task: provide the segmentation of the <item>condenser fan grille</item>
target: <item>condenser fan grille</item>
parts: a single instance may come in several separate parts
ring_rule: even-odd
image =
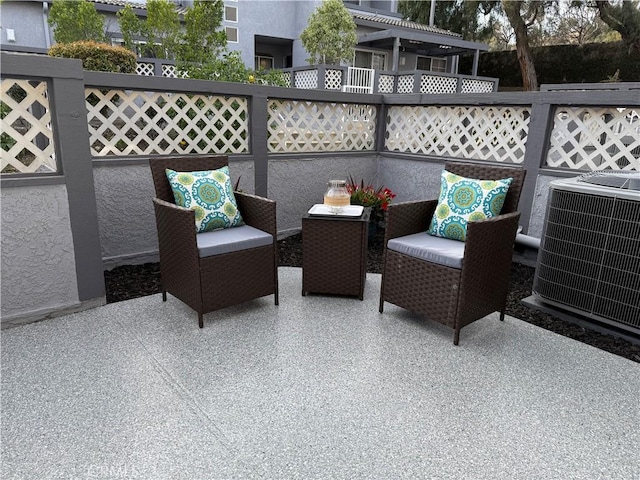
[[[548,206],[545,229],[539,253],[533,290],[538,297],[554,305],[567,308],[590,318],[614,324],[640,333],[640,193],[636,199],[594,194],[593,187],[588,186],[589,192],[581,192],[573,184],[570,190],[563,190],[552,185]]]

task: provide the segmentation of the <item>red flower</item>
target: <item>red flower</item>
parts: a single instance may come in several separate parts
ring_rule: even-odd
[[[351,196],[351,205],[362,205],[366,207],[371,207],[372,211],[372,218],[378,221],[384,219],[384,211],[386,211],[393,198],[397,195],[386,187],[382,187],[376,188],[370,184],[365,186],[363,179],[357,184],[351,176],[347,185],[347,190]]]

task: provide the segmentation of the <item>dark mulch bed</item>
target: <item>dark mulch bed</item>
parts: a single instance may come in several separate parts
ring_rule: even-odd
[[[507,314],[527,322],[606,351],[640,363],[640,346],[625,340],[584,328],[576,324],[559,319],[547,314],[532,310],[522,304],[520,300],[531,295],[535,268],[514,263],[511,272],[511,287],[507,303]],[[117,302],[160,292],[160,271],[158,262],[139,265],[129,265],[121,266],[105,272],[105,278],[108,303]],[[302,247],[301,234],[296,234],[279,241],[279,266],[302,267]],[[370,241],[367,258],[367,271],[371,273],[381,273],[383,234],[382,232]]]

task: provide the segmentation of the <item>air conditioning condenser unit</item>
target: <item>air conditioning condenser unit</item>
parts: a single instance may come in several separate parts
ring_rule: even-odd
[[[640,172],[596,172],[576,178],[551,181],[544,230],[539,251],[533,287],[533,295],[536,300],[579,316],[584,319],[626,331],[640,338]]]

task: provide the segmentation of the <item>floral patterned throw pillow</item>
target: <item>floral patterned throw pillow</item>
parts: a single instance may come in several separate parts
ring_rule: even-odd
[[[466,240],[468,222],[489,218],[499,215],[505,200],[512,178],[496,180],[481,180],[465,178],[443,170],[441,178],[441,189],[437,207],[432,219],[428,233],[432,235],[462,241]]]
[[[237,205],[231,184],[228,166],[219,169],[210,171],[176,172],[170,169],[165,170],[173,192],[176,205],[191,209],[195,211],[196,230],[198,233],[243,225],[244,223]]]

